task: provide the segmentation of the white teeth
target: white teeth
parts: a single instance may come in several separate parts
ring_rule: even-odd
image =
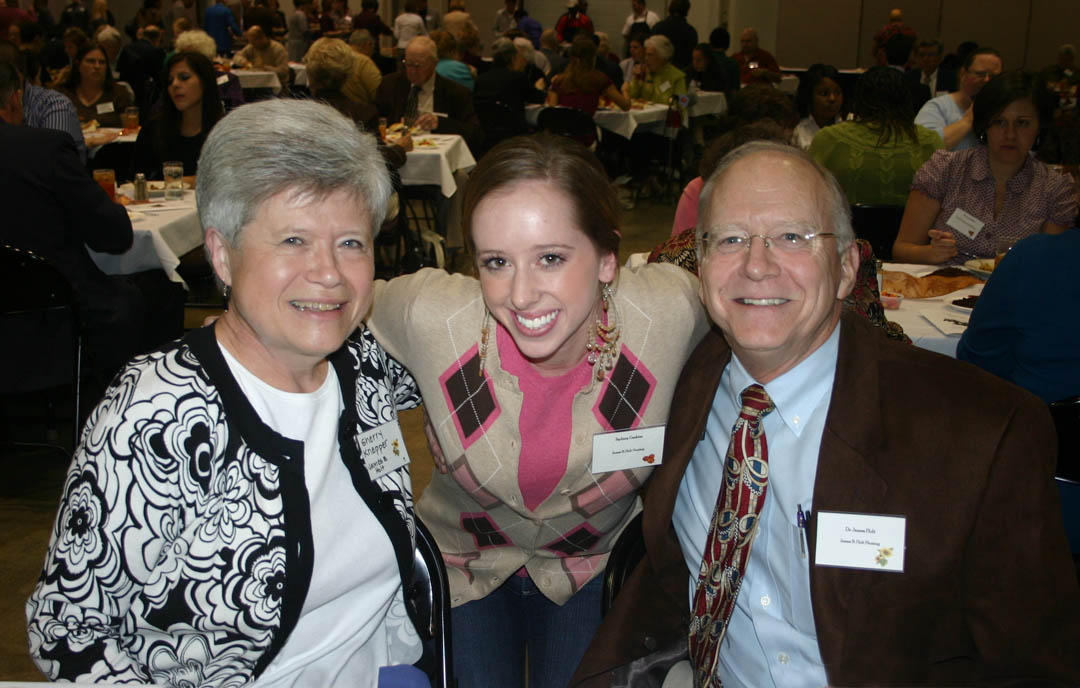
[[[341,304],[336,304],[316,302],[296,301],[291,301],[290,304],[301,311],[313,310],[314,311],[329,311],[341,309]]]
[[[535,318],[530,319],[522,317],[521,315],[516,315],[516,319],[521,325],[527,329],[534,330],[542,328],[554,320],[556,316],[557,312],[553,311],[545,315]]]
[[[786,302],[786,299],[778,298],[754,299],[748,298],[744,298],[739,301],[745,305],[764,306],[768,306],[781,305]]]

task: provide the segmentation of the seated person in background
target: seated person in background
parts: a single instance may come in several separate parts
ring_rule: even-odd
[[[308,77],[309,89],[313,97],[329,104],[369,131],[376,131],[378,112],[374,104],[365,98],[356,77],[359,55],[338,38],[320,38],[314,42],[304,58]]]
[[[760,48],[757,31],[753,28],[746,28],[740,35],[741,50],[733,56],[739,65],[741,83],[746,84],[757,82],[778,83],[781,79],[780,68],[776,59],[771,53]]]
[[[96,120],[101,127],[122,127],[121,115],[126,107],[134,104],[131,90],[122,82],[115,82],[104,51],[95,45],[82,48],[77,54],[68,78],[64,85],[58,89],[72,101],[76,108],[80,121],[85,123]]]
[[[540,50],[548,60],[551,67],[551,73],[556,74],[562,71],[565,67],[568,61],[567,57],[563,55],[559,43],[558,38],[554,30],[549,28],[544,30],[541,34],[540,40],[541,46]]]
[[[1080,394],[1080,319],[1074,317],[1076,304],[1080,301],[1080,282],[1076,278],[1075,270],[1080,258],[1080,230],[1073,229],[1057,236],[1039,235],[1025,238],[1009,251],[996,267],[977,301],[957,350],[957,358],[969,362],[1031,391],[1048,403]]]
[[[27,77],[27,58],[11,41],[0,38],[0,60],[5,60],[11,63],[20,75],[21,87],[22,124],[29,127],[54,129],[68,134],[71,138],[82,161],[86,162],[86,148],[76,109],[71,100],[55,90],[43,88],[31,82]]]
[[[636,31],[630,37],[628,41],[628,48],[629,56],[619,62],[619,67],[623,74],[623,83],[628,83],[632,80],[635,67],[644,64],[644,42],[651,34],[641,31]]]
[[[482,139],[482,131],[474,109],[472,93],[466,88],[436,73],[437,56],[435,43],[428,36],[417,36],[405,49],[404,70],[384,76],[376,96],[376,105],[380,114],[391,123],[407,120],[423,130],[462,135],[471,149],[477,148]]]
[[[724,72],[711,47],[708,43],[699,43],[694,47],[691,57],[691,68],[686,74],[689,81],[688,87],[693,91],[725,91],[735,87],[727,84]]]
[[[248,44],[233,57],[234,63],[243,68],[250,68],[276,72],[283,88],[287,88],[290,82],[290,70],[287,51],[282,44],[270,38],[260,26],[253,26],[243,33]]]
[[[0,56],[0,180],[0,202],[6,210],[4,220],[0,225],[0,243],[33,251],[59,269],[71,284],[78,306],[87,365],[108,380],[129,358],[182,334],[184,288],[170,281],[161,269],[126,275],[106,275],[96,266],[87,250],[116,254],[127,252],[133,241],[131,222],[123,206],[112,202],[108,195],[93,181],[79,158],[73,141],[64,132],[24,126],[21,105],[22,83],[14,64]]]
[[[651,479],[643,506],[644,557],[622,587],[569,686],[630,685],[629,677],[648,676],[658,685],[675,662],[684,686],[955,685],[1014,682],[1035,685],[1076,685],[1080,678],[1080,597],[1052,474],[1056,459],[1054,426],[1045,406],[1031,394],[947,357],[894,342],[841,306],[855,281],[858,259],[846,198],[832,176],[796,147],[752,141],[726,156],[703,190],[699,240],[701,295],[714,327],[687,361],[675,393],[665,435],[664,460]]]
[[[94,35],[94,40],[104,51],[115,79],[119,77],[119,70],[118,61],[123,47],[123,37],[120,31],[113,26],[103,25],[98,28]]]
[[[155,97],[161,85],[154,82],[159,78],[165,59],[165,52],[160,48],[161,30],[155,25],[143,27],[140,38],[122,48],[117,58],[116,65],[120,79],[130,84],[135,96],[136,103],[140,108],[140,114],[144,117],[149,117],[152,104],[151,99]]]
[[[906,66],[910,61],[914,47],[915,39],[909,36],[898,34],[890,38],[885,45],[885,55],[888,66],[901,74],[906,76]],[[927,86],[915,81],[904,78],[903,85],[910,95],[913,117],[933,95]]]
[[[517,50],[512,40],[501,36],[492,43],[492,66],[476,78],[475,100],[477,105],[481,103],[500,102],[507,106],[513,114],[514,119],[513,128],[515,132],[522,133],[526,130],[524,109],[526,103],[542,103],[545,98],[544,92],[535,88],[533,84],[529,83],[524,72],[525,60]]]
[[[547,104],[578,108],[591,117],[595,114],[601,95],[625,111],[630,108],[630,99],[617,90],[609,77],[595,68],[596,54],[596,46],[590,37],[582,35],[575,38],[570,48],[570,60],[564,71],[553,78],[550,90],[547,95]]]
[[[821,129],[843,121],[841,113],[843,109],[844,97],[843,91],[839,83],[839,74],[834,66],[821,64],[814,64],[809,67],[805,73],[801,75],[795,101],[801,119],[794,132],[793,143],[804,150],[808,149],[813,138]]]
[[[981,47],[968,54],[959,72],[959,89],[955,92],[938,96],[926,102],[916,115],[915,123],[935,131],[942,137],[946,150],[963,150],[976,147],[978,143],[973,127],[973,103],[979,92],[989,80],[1002,72],[1003,62],[998,50],[988,47]]]
[[[475,90],[475,75],[473,69],[462,61],[462,54],[458,41],[448,31],[442,30],[431,31],[430,38],[435,42],[439,60],[436,65],[436,73],[465,87],[471,91]]]
[[[623,91],[630,99],[639,99],[660,104],[669,104],[673,96],[685,95],[687,91],[685,74],[671,63],[674,52],[672,44],[664,35],[654,35],[645,40],[644,63],[635,69],[633,79],[623,85]]]
[[[175,41],[175,52],[171,58],[178,52],[194,52],[203,55],[213,65],[216,56],[216,45],[211,37],[204,31],[196,29],[184,33]],[[226,110],[231,110],[244,104],[244,95],[238,76],[230,72],[223,73],[215,72],[215,88],[218,92],[220,99]],[[226,81],[220,81],[224,75]]]
[[[199,53],[178,52],[166,64],[163,78],[166,94],[162,99],[162,109],[141,128],[135,144],[134,159],[134,170],[145,174],[148,179],[162,179],[162,163],[169,161],[182,161],[185,176],[197,175],[197,165],[201,149],[210,131],[224,113],[215,82],[216,74],[209,60]]]
[[[223,685],[298,686],[344,685],[376,688],[381,667],[410,664],[421,657],[421,645],[403,603],[403,582],[412,579],[413,511],[408,461],[382,473],[365,470],[359,438],[370,431],[397,431],[397,411],[420,404],[416,384],[401,365],[389,358],[360,322],[371,303],[374,235],[382,220],[392,185],[372,139],[331,108],[311,101],[271,99],[233,111],[207,141],[197,192],[199,213],[215,275],[230,291],[229,307],[215,323],[128,364],[89,419],[86,437],[102,438],[79,445],[68,474],[42,576],[27,605],[30,654],[47,675],[87,682]]]
[[[729,85],[728,90],[735,91],[741,83],[739,62],[726,54],[730,44],[730,35],[726,28],[718,27],[710,33],[709,41],[725,74],[726,81]]]
[[[514,35],[512,39],[514,45],[522,59],[522,70],[528,82],[538,88],[545,88],[547,75],[545,68],[550,72],[550,66],[542,52],[536,51],[529,40],[523,36]]]
[[[944,47],[940,40],[933,38],[919,40],[916,49],[916,61],[918,66],[907,71],[907,75],[910,80],[927,86],[931,98],[956,90],[956,72],[941,67]]]
[[[928,264],[961,264],[969,259],[994,257],[1001,241],[1015,241],[1036,233],[1058,234],[1075,223],[1077,204],[1072,182],[1029,155],[1042,127],[1050,125],[1055,100],[1037,75],[1017,69],[994,78],[982,89],[974,104],[973,129],[981,142],[976,148],[955,152],[939,151],[919,169],[914,178],[893,254],[895,261]]]
[[[373,59],[376,47],[375,40],[367,29],[359,29],[352,32],[349,37],[349,46],[357,55],[356,80],[365,102],[374,103],[377,90],[382,81],[382,74],[380,69]]]
[[[913,113],[904,75],[891,67],[872,67],[860,76],[856,84],[853,121],[846,121],[822,129],[814,138],[808,153],[817,162],[833,173],[851,204],[903,206],[907,200],[914,174],[943,144],[937,133],[912,123]]]
[[[352,25],[355,30],[366,29],[377,40],[382,35],[393,37],[393,31],[381,18],[378,13],[379,4],[378,0],[360,0],[361,11],[352,17]]]
[[[279,25],[280,19],[277,12],[269,8],[269,0],[255,0],[253,7],[245,11],[243,19],[245,29],[249,30],[254,27],[260,27],[267,38],[274,39],[279,35],[284,35],[284,24]]]

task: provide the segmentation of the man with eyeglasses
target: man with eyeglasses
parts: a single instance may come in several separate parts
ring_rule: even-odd
[[[968,55],[959,71],[959,87],[957,91],[930,99],[919,110],[914,123],[933,130],[942,136],[946,150],[962,150],[974,147],[979,144],[973,130],[973,100],[988,81],[1002,72],[1004,63],[998,50],[983,46]]]
[[[760,141],[742,145],[722,161],[701,192],[698,232],[701,297],[716,326],[687,362],[675,394],[662,456],[646,492],[642,527],[646,554],[622,588],[570,685],[576,686],[684,686],[961,685],[1008,680],[1075,684],[1080,677],[1080,593],[1068,549],[1052,473],[1056,453],[1054,428],[1045,406],[1036,397],[960,362],[888,339],[863,319],[840,309],[853,286],[859,262],[846,199],[832,175],[795,147]]]

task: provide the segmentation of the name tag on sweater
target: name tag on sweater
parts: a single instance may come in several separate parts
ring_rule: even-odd
[[[114,104],[113,102],[105,102],[103,103],[98,103],[96,107],[97,114],[106,114],[111,113],[115,111]]]
[[[815,557],[815,565],[896,572],[904,572],[906,517],[842,512],[819,511],[816,515],[817,521]]]
[[[361,455],[371,479],[376,480],[405,465],[410,461],[398,422],[394,420],[361,434],[358,439]]]
[[[662,453],[666,426],[641,427],[628,430],[597,434],[593,436],[593,451],[592,470],[593,474],[622,470],[659,466],[662,462]]]

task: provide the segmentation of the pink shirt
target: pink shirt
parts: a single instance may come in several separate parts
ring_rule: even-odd
[[[1077,205],[1069,180],[1048,168],[1045,164],[1030,157],[1019,171],[1007,182],[1004,202],[999,217],[994,217],[995,182],[990,170],[987,148],[981,145],[975,148],[958,151],[939,150],[915,173],[912,187],[941,203],[941,209],[933,224],[934,229],[954,232],[959,252],[950,262],[954,264],[962,264],[974,256],[984,258],[994,257],[999,239],[1018,240],[1037,233],[1047,221],[1065,227],[1071,227],[1075,218]],[[949,227],[947,222],[958,207],[986,223],[973,240]]]
[[[503,370],[517,377],[523,398],[518,425],[521,439],[521,446],[518,464],[518,482],[525,507],[534,511],[553,491],[565,474],[571,442],[573,396],[588,383],[593,367],[584,360],[573,370],[561,376],[544,377],[522,356],[509,333],[500,324],[497,328],[497,343]]]
[[[705,182],[700,176],[690,181],[684,189],[678,203],[672,228],[671,237],[675,237],[689,228],[696,227],[699,200],[700,194]]]

